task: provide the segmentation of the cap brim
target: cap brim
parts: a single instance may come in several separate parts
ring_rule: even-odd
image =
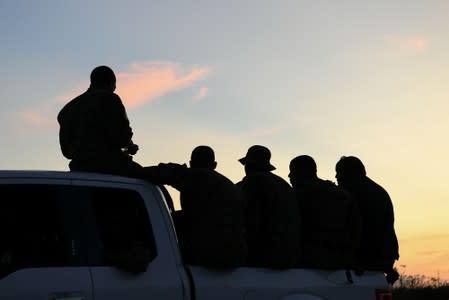
[[[276,169],[277,168],[270,164],[266,165],[265,164],[265,169],[269,171],[272,171]],[[248,157],[243,157],[238,160],[242,165],[246,165],[248,161],[247,158]],[[259,165],[261,164],[256,164]]]

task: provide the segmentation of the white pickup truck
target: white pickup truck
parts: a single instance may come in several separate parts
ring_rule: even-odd
[[[90,173],[76,173],[53,171],[0,171],[0,299],[17,300],[29,299],[44,300],[89,300],[210,299],[282,299],[286,300],[353,299],[368,299],[385,300],[392,299],[391,292],[383,274],[376,272],[367,272],[359,276],[348,270],[291,269],[283,271],[267,269],[242,267],[231,270],[212,269],[184,264],[179,249],[175,229],[163,195],[159,188],[147,182],[130,178]],[[140,240],[141,244],[152,256],[145,272],[135,273],[124,271],[108,262],[110,247],[105,230],[115,227],[121,230],[120,235]],[[117,220],[111,216],[111,208],[118,208],[126,220]]]

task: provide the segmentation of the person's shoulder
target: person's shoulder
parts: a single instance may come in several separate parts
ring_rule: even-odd
[[[234,185],[234,183],[227,177],[219,172],[218,171],[206,168],[187,168],[192,175],[197,176],[208,178],[225,183],[228,183]]]
[[[111,94],[111,98],[114,98],[112,99],[117,100],[121,102],[121,99],[119,95],[113,92]]]
[[[322,179],[318,178],[317,183],[318,184],[322,186],[325,186],[331,188],[338,188],[338,187],[333,181],[329,180]]]
[[[271,172],[261,172],[257,181],[258,181],[260,188],[263,188],[271,190],[286,191],[290,191],[290,189],[293,193],[293,190],[290,184],[283,178]]]
[[[335,192],[339,190],[339,187],[333,182],[329,180],[326,180],[318,178],[319,179],[315,180],[310,184],[312,188],[320,190],[329,191]]]
[[[381,193],[388,194],[388,193],[385,188],[378,183],[371,179],[372,178],[366,177],[365,178],[363,182],[367,188],[368,189],[369,189],[372,191],[377,190],[377,192]]]
[[[67,102],[59,112],[57,118],[60,123],[64,117],[68,114],[77,109],[82,101],[86,98],[88,97],[88,91],[87,91],[83,93],[70,100],[71,101]]]
[[[119,96],[114,92],[110,90],[106,89],[100,89],[102,88],[97,89],[89,88],[84,94],[89,97],[96,98],[109,98],[113,99],[114,98],[119,98]]]
[[[91,95],[107,99],[116,100],[114,101],[120,100],[121,102],[121,99],[118,94],[115,93],[111,91],[103,90],[95,90],[97,91],[92,91]]]
[[[110,93],[110,95],[109,99],[117,105],[124,107],[124,105],[119,95],[115,93]]]
[[[326,192],[334,195],[334,198],[339,198],[346,202],[346,201],[350,201],[351,196],[349,192],[346,191],[346,190],[339,186],[334,182],[330,180],[324,180],[320,179],[319,182],[320,187]]]
[[[277,180],[281,181],[285,181],[283,178],[278,175],[271,172],[267,172],[268,176],[269,176],[276,179]]]
[[[370,188],[366,190],[371,193],[373,197],[375,197],[381,199],[381,198],[388,202],[391,202],[391,199],[389,194],[385,188],[373,180],[368,177],[367,178],[368,183],[369,181]]]
[[[289,183],[283,178],[275,174],[270,172],[271,176],[278,184],[280,184],[291,187]]]
[[[235,183],[229,178],[223,174],[215,170],[211,170],[212,174],[213,173],[224,181],[225,181],[233,185],[235,185]]]
[[[113,109],[113,108],[120,109],[124,108],[123,102],[122,101],[120,97],[116,94],[110,91],[105,91],[101,90],[103,91],[98,91],[94,92],[93,97],[100,104],[101,102],[101,106],[105,106],[110,108]]]

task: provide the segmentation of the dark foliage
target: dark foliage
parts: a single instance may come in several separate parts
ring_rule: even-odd
[[[432,287],[428,287],[410,288],[393,288],[393,299],[396,300],[426,300],[445,300],[449,299],[449,286]]]
[[[403,299],[412,300],[418,299],[421,300],[449,300],[449,282],[442,280],[438,277],[429,277],[422,275],[406,275],[402,274],[398,281],[397,281],[393,287],[393,299],[396,300],[405,300]]]

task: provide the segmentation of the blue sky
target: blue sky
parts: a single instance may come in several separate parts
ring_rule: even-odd
[[[61,107],[74,96],[87,89],[89,72],[97,65],[110,65],[118,75],[117,91],[125,104],[140,150],[134,159],[145,166],[163,162],[188,162],[191,150],[197,145],[207,144],[215,148],[219,171],[237,182],[243,175],[243,168],[237,161],[252,144],[261,144],[270,148],[277,174],[287,179],[289,161],[299,154],[309,154],[316,159],[320,177],[334,180],[334,164],[343,155],[357,155],[364,161],[369,175],[389,191],[395,206],[396,226],[401,248],[401,262],[409,273],[439,274],[449,280],[448,203],[449,191],[445,176],[449,168],[447,135],[449,124],[447,116],[449,99],[449,2],[445,1],[224,1],[39,1],[5,0],[0,2],[0,68],[0,133],[4,144],[0,161],[1,169],[44,169],[67,170],[67,162],[61,155],[58,144],[56,116]]]

